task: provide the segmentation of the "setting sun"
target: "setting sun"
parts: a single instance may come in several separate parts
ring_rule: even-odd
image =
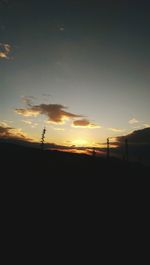
[[[73,141],[72,140],[73,145],[80,147],[82,147],[88,145],[88,142],[86,140],[82,139],[77,139]]]

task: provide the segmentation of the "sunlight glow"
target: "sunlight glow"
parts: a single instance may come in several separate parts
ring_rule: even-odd
[[[88,142],[86,140],[82,139],[77,139],[73,141],[72,140],[72,144],[78,147],[81,147],[89,145],[88,144]]]

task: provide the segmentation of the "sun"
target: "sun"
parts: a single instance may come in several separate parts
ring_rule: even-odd
[[[83,139],[77,139],[72,141],[73,145],[80,147],[86,146],[87,145],[87,141]]]

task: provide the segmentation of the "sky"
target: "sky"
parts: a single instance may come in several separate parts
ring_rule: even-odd
[[[8,0],[0,0],[0,126],[6,129],[8,136],[12,134],[29,140],[40,141],[41,134],[44,126],[46,126],[46,142],[69,146],[99,146],[109,137],[115,137],[129,134],[133,131],[150,127],[150,110],[149,106],[150,92],[149,86],[150,80],[150,18],[149,14],[150,4],[147,0],[136,1],[120,0],[85,1],[79,0],[62,1]]]

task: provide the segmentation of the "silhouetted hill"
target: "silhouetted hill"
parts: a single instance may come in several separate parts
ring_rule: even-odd
[[[139,176],[141,177],[149,175],[149,168],[137,163],[129,163],[122,161],[118,159],[112,158],[108,161],[104,158],[94,157],[91,156],[57,151],[43,151],[39,149],[21,146],[14,144],[4,143],[0,143],[1,161],[1,171],[3,176],[8,175],[13,177],[18,176],[21,178],[22,176],[31,177],[73,177],[73,176],[82,178],[83,177],[89,177],[93,178],[98,177],[120,177]]]

